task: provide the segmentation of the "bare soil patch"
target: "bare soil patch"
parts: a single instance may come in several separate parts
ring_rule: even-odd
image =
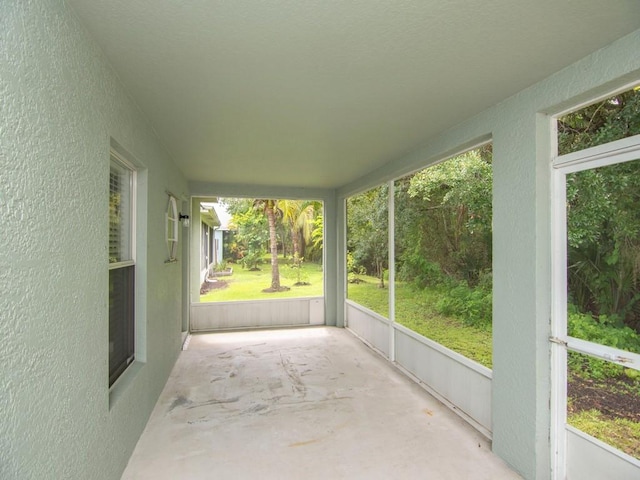
[[[207,280],[201,285],[200,292],[201,295],[205,294],[212,290],[227,288],[228,286],[228,282],[224,280],[219,280],[211,281]]]
[[[593,409],[597,410],[609,419],[624,418],[636,422],[640,422],[640,394],[637,382],[623,377],[600,380],[588,380],[573,374],[568,384],[568,396],[571,400],[571,412],[578,412]]]

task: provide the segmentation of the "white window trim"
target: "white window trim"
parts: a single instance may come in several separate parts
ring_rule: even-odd
[[[553,160],[553,165],[554,169],[560,169],[564,175],[576,172],[625,162],[639,159],[640,139],[640,135],[636,135],[604,144],[559,156],[556,156]]]

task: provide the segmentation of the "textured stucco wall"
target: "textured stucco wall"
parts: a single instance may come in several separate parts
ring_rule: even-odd
[[[130,101],[108,63],[62,0],[2,0],[0,12],[0,272],[0,479],[118,479],[179,352],[181,317],[181,263],[165,265],[164,216],[167,189],[179,195],[187,191],[187,184],[134,104]],[[110,405],[108,386],[108,318],[107,223],[109,152],[112,137],[144,166],[147,183],[146,246],[138,274],[146,278],[147,287],[142,310],[146,310],[146,361]]]
[[[551,288],[550,211],[550,147],[549,114],[607,92],[628,82],[640,80],[640,30],[629,35],[431,140],[422,148],[337,191],[339,199],[420,168],[488,138],[493,140],[494,199],[493,204],[494,291],[493,326],[493,450],[528,479],[545,479],[551,476],[550,413],[550,368],[549,348]]]

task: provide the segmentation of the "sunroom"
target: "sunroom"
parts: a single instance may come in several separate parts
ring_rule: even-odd
[[[176,2],[36,0],[3,3],[0,32],[2,197],[2,305],[0,478],[121,478],[167,382],[191,379],[182,359],[234,330],[260,327],[259,333],[280,332],[287,346],[329,328],[357,342],[369,364],[409,379],[438,405],[466,423],[514,473],[528,479],[634,478],[640,476],[638,384],[640,357],[635,345],[640,327],[638,164],[640,160],[640,4],[634,1],[452,2]],[[314,200],[323,206],[322,294],[297,299],[201,303],[202,275],[219,256],[213,202],[227,198]],[[447,294],[484,291],[490,308],[468,312],[469,332],[481,330],[488,355],[476,358],[443,339],[440,325],[428,332],[412,322],[418,312],[452,305],[425,298],[426,284]],[[441,277],[466,262],[448,255],[434,222],[447,205],[455,207],[437,219],[461,221],[456,234],[477,266],[452,280]],[[373,250],[383,284],[374,297],[362,295],[352,277],[376,275],[351,269],[351,257],[364,258],[364,239],[381,241]],[[577,419],[573,400],[593,387],[603,396],[625,390],[626,409],[589,411]],[[325,466],[343,462],[342,478],[375,478],[375,473],[328,448]],[[588,429],[604,417],[605,424],[624,424],[622,444]],[[441,189],[445,172],[458,174],[456,195]],[[407,417],[384,425],[399,443]],[[304,473],[306,442],[293,442]],[[423,266],[420,289],[411,273]],[[482,190],[482,210],[471,208]],[[168,404],[188,408],[188,397]],[[354,218],[369,213],[358,231]],[[317,377],[333,378],[318,366]],[[591,261],[578,255],[596,250]],[[295,330],[263,329],[295,325]],[[263,467],[266,479],[278,474]]]

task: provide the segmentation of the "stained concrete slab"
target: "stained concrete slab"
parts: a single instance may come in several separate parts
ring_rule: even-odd
[[[205,334],[193,336],[186,351],[182,352],[123,475],[123,480],[144,479],[413,479],[512,479],[521,478],[492,453],[486,439],[424,390],[371,350],[346,330],[332,327]]]

